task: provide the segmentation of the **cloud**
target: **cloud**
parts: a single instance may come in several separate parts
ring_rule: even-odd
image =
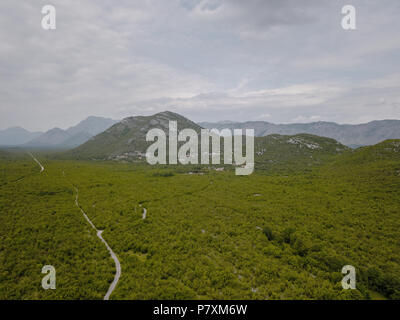
[[[266,119],[271,117],[271,114],[267,113],[263,114],[261,114],[259,118],[262,119]]]
[[[315,122],[321,120],[321,117],[317,115],[313,115],[309,116],[297,116],[296,118],[292,119],[291,118],[291,122],[298,123],[306,123]]]
[[[251,120],[268,118],[270,122],[289,122],[298,119],[309,119],[317,115],[323,120],[354,123],[368,119],[399,118],[400,71],[399,66],[400,39],[398,35],[400,6],[397,0],[381,2],[354,0],[353,4],[357,10],[357,31],[347,32],[341,28],[341,7],[346,1],[292,0],[271,1],[261,0],[190,0],[114,1],[110,0],[52,1],[57,10],[57,30],[45,32],[41,27],[41,8],[48,2],[40,0],[36,2],[3,0],[0,5],[0,35],[2,42],[0,49],[0,129],[17,124],[32,130],[46,130],[53,126],[68,127],[90,115],[95,115],[119,118],[130,115],[149,114],[168,109],[181,113],[196,120]]]

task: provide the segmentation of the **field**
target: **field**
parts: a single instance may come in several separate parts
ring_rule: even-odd
[[[43,172],[28,155],[13,155],[12,159],[3,156],[0,163],[0,299],[102,299],[114,277],[115,265],[107,250],[75,204],[76,187],[79,191],[79,204],[117,255],[122,267],[122,275],[110,299],[400,299],[400,158],[385,145],[378,149],[368,148],[355,153],[339,155],[329,163],[293,172],[260,170],[249,176],[235,176],[233,171],[218,172],[207,167],[193,168],[178,166],[154,167],[143,164],[108,162],[55,160],[45,154],[35,154],[45,168]],[[357,290],[343,290],[341,285],[343,265],[354,265],[357,272]],[[57,272],[57,290],[43,290],[41,268],[45,264],[53,265]],[[143,207],[148,211],[143,220]]]

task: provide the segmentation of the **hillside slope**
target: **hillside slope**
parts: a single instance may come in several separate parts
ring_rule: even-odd
[[[301,134],[289,136],[276,134],[263,137],[255,137],[255,156],[256,170],[264,170],[272,172],[279,171],[293,171],[304,170],[310,167],[323,164],[334,160],[338,155],[346,153],[351,153],[351,149],[341,144],[333,139],[306,134]]]
[[[148,131],[154,128],[158,128],[163,130],[168,136],[169,121],[177,121],[178,126],[178,130],[190,128],[200,133],[201,127],[188,119],[176,113],[166,111],[150,116],[141,116],[129,117],[124,119],[105,131],[92,138],[82,145],[74,149],[64,153],[62,157],[77,159],[115,160],[132,160],[143,159],[148,146],[152,143],[146,143],[146,135]]]
[[[71,137],[78,134],[82,133],[86,133],[88,135],[93,136],[98,134],[109,128],[113,125],[119,121],[107,118],[93,116],[89,116],[89,117],[82,121],[76,125],[67,129],[66,131]]]
[[[49,130],[38,137],[32,140],[25,145],[25,146],[32,147],[51,147],[60,145],[71,136],[65,131],[59,128],[54,128],[50,130]]]

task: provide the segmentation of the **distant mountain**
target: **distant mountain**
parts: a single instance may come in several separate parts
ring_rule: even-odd
[[[87,135],[94,136],[102,132],[118,122],[119,121],[107,118],[106,118],[91,116],[86,119],[82,121],[77,125],[69,128],[66,131],[71,137],[77,134],[79,134],[83,132],[87,134]]]
[[[65,153],[64,156],[76,159],[126,160],[140,159],[143,158],[147,148],[152,143],[147,143],[145,138],[147,133],[150,129],[157,128],[161,129],[168,134],[169,126],[169,121],[177,121],[178,130],[190,128],[200,132],[201,128],[197,124],[182,116],[172,112],[166,111],[150,116],[138,116],[125,118],[105,131],[99,134],[80,146]]]
[[[80,122],[78,125],[68,128],[66,131],[59,128],[54,128],[29,141],[25,146],[28,147],[35,147],[52,148],[56,147],[65,148],[72,148],[84,143],[97,134],[107,129],[118,121],[115,120],[92,116]]]
[[[189,127],[199,133],[201,129],[199,125],[178,114],[166,111],[150,116],[129,117],[116,124],[104,132],[92,138],[88,141],[75,149],[66,152],[61,156],[76,159],[109,160],[145,160],[145,154],[148,147],[152,142],[146,142],[146,133],[153,128],[157,128],[161,129],[168,135],[169,121],[177,121],[178,127],[178,131]],[[305,134],[292,136],[272,135],[265,137],[257,137],[255,140],[255,160],[258,168],[267,169],[285,168],[286,166],[291,165],[295,168],[308,168],[308,166],[321,164],[332,157],[345,152],[350,152],[349,148],[332,139]],[[221,152],[223,152],[223,143],[221,143]]]
[[[64,141],[70,137],[68,133],[65,131],[59,128],[54,128],[44,133],[43,134],[27,143],[27,146],[42,147],[52,147],[57,146],[63,144]]]
[[[4,130],[0,130],[0,145],[7,146],[13,146],[20,145],[26,143],[31,140],[34,139],[42,134],[42,132],[31,132],[24,129],[20,127],[12,127]]]
[[[62,145],[66,147],[70,147],[72,148],[80,145],[91,139],[93,135],[88,133],[84,131],[83,131],[75,134],[63,141]]]
[[[292,135],[303,133],[332,138],[348,146],[354,147],[366,145],[372,145],[388,139],[400,139],[400,120],[383,120],[381,121],[373,121],[365,124],[351,125],[343,125],[330,122],[318,122],[302,124],[275,124],[263,121],[233,122],[226,121],[214,123],[206,122],[197,123],[204,128],[229,129],[244,129],[246,128],[255,130],[255,135],[259,137],[273,134]]]

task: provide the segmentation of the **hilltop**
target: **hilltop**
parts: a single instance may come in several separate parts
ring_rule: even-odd
[[[306,169],[309,167],[326,163],[335,159],[336,156],[351,152],[351,149],[345,146],[333,139],[308,134],[286,135],[273,134],[265,137],[255,137],[255,161],[257,170],[277,171],[288,170],[293,171],[301,169]]]
[[[371,162],[382,160],[391,160],[400,161],[400,139],[389,139],[372,146],[362,147],[356,150],[352,155],[348,157],[348,159],[358,163]]]

